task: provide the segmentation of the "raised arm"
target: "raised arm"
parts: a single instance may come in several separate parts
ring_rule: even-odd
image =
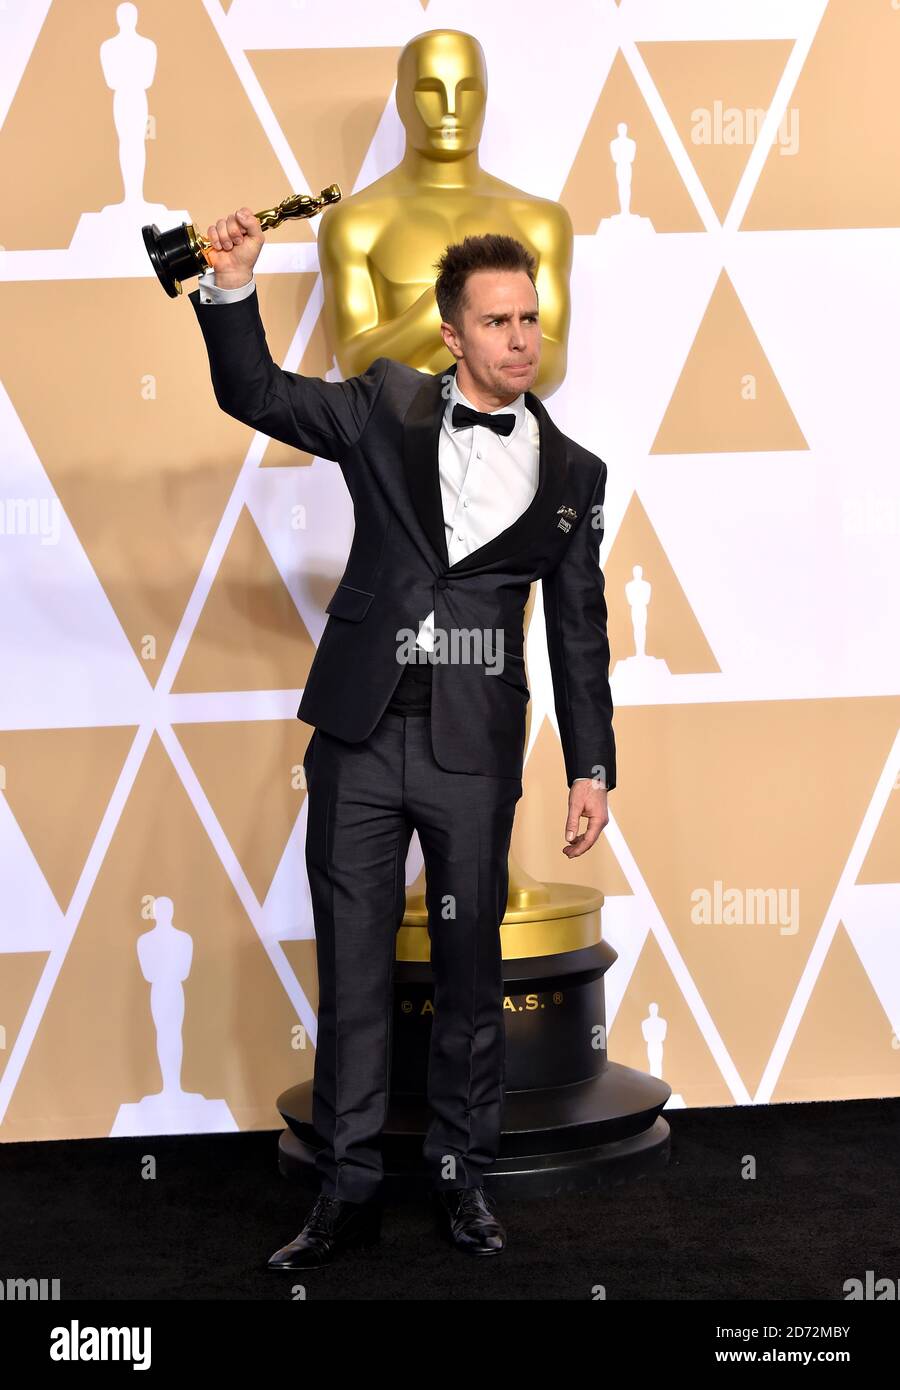
[[[216,400],[224,412],[272,438],[327,459],[341,462],[359,438],[373,409],[389,364],[385,356],[375,360],[363,374],[338,383],[301,375],[279,368],[271,357],[259,311],[259,300],[253,282],[253,267],[266,240],[258,220],[249,208],[242,208],[208,228],[207,235],[211,241],[215,289],[226,292],[227,298],[217,294],[218,303],[203,303],[200,287],[189,295],[205,341]]]

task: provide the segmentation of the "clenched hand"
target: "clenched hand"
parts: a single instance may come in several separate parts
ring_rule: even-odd
[[[222,288],[236,288],[249,282],[253,268],[265,242],[265,236],[258,218],[248,207],[242,207],[208,227],[206,234],[212,248],[208,254],[215,273],[215,285]]]

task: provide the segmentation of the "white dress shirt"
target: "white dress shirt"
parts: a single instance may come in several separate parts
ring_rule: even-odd
[[[453,406],[458,402],[478,410],[459,389],[454,373],[442,421],[439,443],[439,471],[448,557],[451,565],[491,540],[513,523],[532,502],[538,486],[540,439],[538,421],[525,404],[524,393],[491,413],[513,413],[517,420],[511,433],[503,436],[486,426],[469,424],[454,428],[451,422]],[[234,302],[248,297],[255,289],[255,279],[232,290],[214,285],[212,268],[199,277],[200,302],[206,304]],[[416,644],[429,651],[434,650],[434,611],[421,622]]]
[[[519,517],[534,499],[538,483],[540,439],[538,421],[526,405],[523,392],[509,404],[487,413],[515,415],[514,429],[506,436],[479,424],[454,427],[451,421],[454,404],[459,403],[478,409],[461,391],[454,373],[442,421],[438,447],[439,473],[448,557],[451,566],[498,535]],[[430,652],[434,649],[434,611],[421,624],[416,642]]]
[[[540,436],[537,419],[525,406],[524,393],[491,413],[513,413],[517,419],[512,433],[503,436],[482,425],[465,425],[455,429],[451,422],[453,406],[458,402],[478,410],[460,390],[454,374],[442,421],[439,443],[439,470],[448,556],[451,565],[488,542],[513,523],[532,502],[538,485]],[[221,289],[212,282],[214,273],[211,269],[198,279],[202,303],[233,302],[247,297],[255,289],[255,279],[236,289]],[[430,652],[434,650],[434,611],[421,622],[416,644]]]

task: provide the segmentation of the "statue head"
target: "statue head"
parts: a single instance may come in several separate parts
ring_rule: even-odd
[[[406,44],[399,57],[396,90],[397,109],[406,132],[408,146],[433,159],[444,161],[456,159],[477,149],[483,127],[487,90],[487,78],[484,54],[480,44],[472,35],[460,31],[440,29],[418,34]]]

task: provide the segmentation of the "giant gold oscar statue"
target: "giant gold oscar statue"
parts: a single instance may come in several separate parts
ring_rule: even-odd
[[[474,36],[453,30],[431,30],[411,39],[399,57],[395,101],[408,138],[404,156],[395,169],[324,212],[318,236],[326,331],[344,378],[361,373],[380,355],[437,375],[454,362],[443,341],[434,290],[435,263],[447,245],[469,234],[504,233],[521,240],[536,257],[542,340],[540,371],[533,389],[538,395],[552,392],[565,378],[573,233],[566,209],[505,182],[480,167],[478,152],[488,88],[484,53]],[[594,888],[537,880],[509,857],[509,898],[501,929],[507,1026],[502,1148],[487,1180],[524,1194],[588,1188],[665,1165],[670,1131],[660,1112],[672,1092],[666,1082],[607,1060],[604,974],[617,955],[601,934],[602,893]],[[420,1143],[429,1118],[425,1098],[433,988],[424,871],[409,891],[397,942],[392,1039],[390,1104],[382,1139],[386,1185],[421,1181]],[[290,1127],[280,1139],[281,1170],[314,1175],[310,1082],[280,1095],[278,1106]],[[527,630],[534,604],[534,585],[523,618]]]
[[[381,354],[436,375],[455,361],[439,334],[441,318],[434,295],[434,264],[447,244],[471,233],[496,232],[517,237],[536,256],[542,337],[540,372],[532,390],[543,398],[564,380],[570,314],[569,283],[573,245],[572,221],[563,206],[508,184],[480,167],[478,149],[485,114],[487,81],[483,50],[472,35],[452,30],[434,30],[419,35],[404,48],[398,63],[396,102],[408,141],[401,164],[323,216],[317,240],[324,287],[324,310],[329,341],[345,377],[362,372]],[[504,958],[536,957],[578,948],[600,939],[601,893],[593,889],[538,881],[509,856],[509,899],[501,933]],[[407,893],[407,909],[398,941],[398,959],[429,960],[424,870]],[[533,584],[524,619],[526,633],[533,613],[535,593]],[[530,736],[531,710],[529,705],[526,744]]]

